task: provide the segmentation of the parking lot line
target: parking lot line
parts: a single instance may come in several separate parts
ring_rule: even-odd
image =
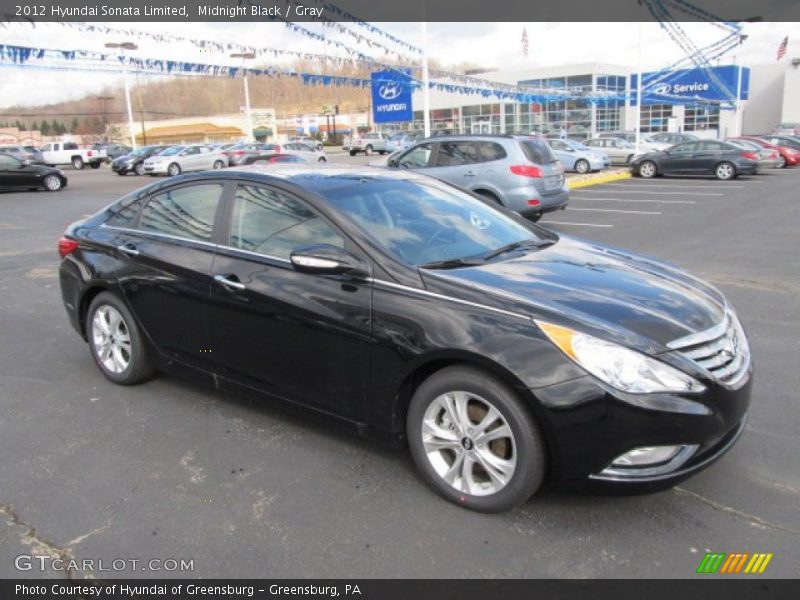
[[[660,199],[644,199],[622,198],[611,198],[601,197],[591,198],[571,197],[569,201],[596,202],[618,202],[641,203],[675,204],[696,204],[696,200],[682,200]]]
[[[593,208],[586,208],[570,207],[569,210],[572,211],[583,211],[600,212],[613,213],[630,214],[653,215],[661,215],[661,212],[651,211],[641,211],[631,210],[615,209]]]
[[[609,187],[613,186],[624,187],[632,187],[637,186],[649,188],[656,187],[681,188],[700,188],[705,189],[710,188],[739,189],[747,187],[747,185],[729,184],[714,180],[703,183],[690,183],[685,181],[673,180],[665,180],[649,181],[640,179],[631,184],[621,183],[612,183],[604,184],[598,187]],[[736,180],[744,184],[763,183],[763,181],[751,180]]]
[[[570,226],[581,226],[590,227],[609,228],[613,228],[614,226],[610,224],[586,223],[571,222],[551,221],[540,221],[541,224],[565,225]]]
[[[586,193],[590,193],[594,194],[599,193],[634,194],[661,195],[681,195],[704,196],[723,196],[723,193],[709,192],[698,192],[658,191],[623,190],[613,190],[588,189],[580,191],[581,194]]]

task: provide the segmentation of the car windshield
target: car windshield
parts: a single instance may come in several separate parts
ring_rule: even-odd
[[[170,148],[169,148],[159,154],[159,156],[172,156],[177,154],[181,152],[186,147],[182,146],[175,146]]]
[[[142,147],[137,149],[130,152],[130,155],[133,156],[139,157],[144,156],[148,154],[154,154],[153,149],[146,147]]]
[[[471,259],[479,261],[487,255],[512,244],[529,242],[533,244],[549,238],[544,232],[539,236],[530,229],[472,196],[440,182],[386,178],[353,177],[342,180],[342,185],[327,187],[318,191],[393,256],[405,263],[416,266]]]

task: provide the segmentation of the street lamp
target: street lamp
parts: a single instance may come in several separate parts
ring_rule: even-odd
[[[735,60],[737,71],[737,83],[735,103],[735,119],[734,128],[735,136],[737,137],[741,135],[742,125],[742,118],[740,107],[740,100],[742,88],[742,73],[741,56],[743,43],[749,36],[745,34],[740,34],[738,44],[739,46]]]
[[[132,148],[136,150],[136,142],[135,138],[133,118],[128,77],[127,63],[123,62],[124,78],[124,86],[129,127],[130,143]],[[128,50],[134,50],[139,49],[137,45],[131,42],[124,42],[120,43],[110,42],[105,44],[105,47],[111,49],[119,49],[123,51]]]
[[[253,127],[250,102],[248,82],[247,74],[245,66],[245,61],[256,57],[255,52],[245,52],[241,53],[231,53],[229,58],[242,59],[244,92],[245,98],[246,120],[247,131],[246,134],[248,141],[253,141]]]

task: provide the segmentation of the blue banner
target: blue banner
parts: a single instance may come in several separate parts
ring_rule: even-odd
[[[373,123],[383,123],[413,120],[412,95],[411,77],[409,73],[397,70],[386,70],[388,71],[373,72],[371,78]]]
[[[643,88],[642,92],[645,104],[691,104],[691,100],[705,100],[725,102],[733,102],[736,96],[739,73],[739,68],[734,65],[713,67],[709,70],[699,68],[676,70],[665,74],[661,72],[644,73],[642,78]],[[741,72],[741,89],[740,100],[748,100],[750,68],[742,67]],[[638,76],[634,73],[631,77],[631,104],[635,105],[637,101]]]

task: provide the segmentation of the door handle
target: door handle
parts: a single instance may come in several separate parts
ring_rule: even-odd
[[[240,282],[230,279],[229,276],[219,274],[214,276],[214,280],[220,284],[227,289],[240,291],[246,289],[246,286]]]
[[[140,253],[132,243],[128,242],[117,247],[117,250],[129,256],[138,256]]]
[[[465,176],[470,177],[475,177],[476,175],[477,174],[473,171],[468,171],[464,173]]]

